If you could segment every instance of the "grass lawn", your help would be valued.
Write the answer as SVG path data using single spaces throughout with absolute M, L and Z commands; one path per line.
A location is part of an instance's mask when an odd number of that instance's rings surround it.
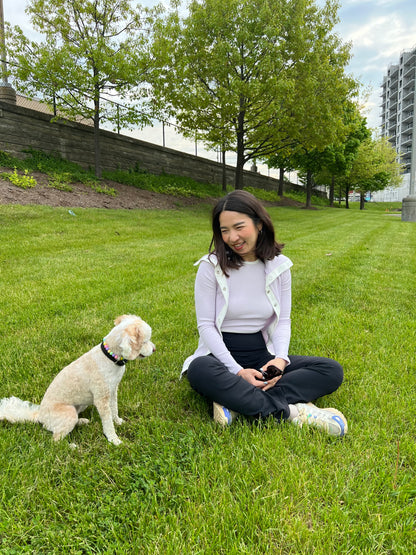
M 416 553 L 416 418 L 415 342 L 416 225 L 384 211 L 383 206 L 368 206 L 366 210 L 270 208 L 280 241 L 286 242 L 285 253 L 294 262 L 291 354 L 317 354 L 336 358 L 345 368 L 345 383 L 336 393 L 317 402 L 321 406 L 335 406 L 348 417 L 349 435 L 338 441 L 317 431 L 269 421 L 260 425 L 241 420 L 228 429 L 220 429 L 211 421 L 208 404 L 192 392 L 186 380 L 178 380 L 183 359 L 195 349 L 197 341 L 193 303 L 194 262 L 207 251 L 210 239 L 209 224 L 210 208 L 203 204 L 197 208 L 168 211 L 117 211 L 74 209 L 75 217 L 66 208 L 0 206 L 0 366 L 1 374 L 0 397 L 14 395 L 38 403 L 51 379 L 61 368 L 100 342 L 118 314 L 135 312 L 151 324 L 157 352 L 147 360 L 130 362 L 119 391 L 119 413 L 127 422 L 117 431 L 124 444 L 116 448 L 105 440 L 96 410 L 85 411 L 92 424 L 76 429 L 68 438 L 55 444 L 50 433 L 36 425 L 0 423 L 0 554 L 248 554 L 407 554 Z M 68 443 L 75 442 L 79 448 L 73 451 Z

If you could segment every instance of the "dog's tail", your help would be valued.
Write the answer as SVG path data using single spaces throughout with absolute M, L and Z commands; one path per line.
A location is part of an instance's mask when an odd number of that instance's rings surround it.
M 6 420 L 12 423 L 21 422 L 37 422 L 38 420 L 39 406 L 30 402 L 21 400 L 21 399 L 14 397 L 0 399 L 0 420 Z

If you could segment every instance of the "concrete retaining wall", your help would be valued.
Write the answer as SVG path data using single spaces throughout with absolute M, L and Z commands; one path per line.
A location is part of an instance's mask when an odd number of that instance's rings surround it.
M 51 115 L 5 102 L 0 100 L 0 150 L 7 152 L 16 157 L 21 158 L 25 156 L 24 150 L 30 148 L 50 153 L 59 153 L 63 158 L 79 164 L 86 169 L 94 167 L 94 145 L 93 130 L 91 126 L 65 120 L 51 121 Z M 108 170 L 133 168 L 137 165 L 142 169 L 155 174 L 163 173 L 190 177 L 201 182 L 222 184 L 222 165 L 217 162 L 107 131 L 100 131 L 101 145 L 102 168 Z M 279 180 L 248 171 L 244 171 L 244 185 L 272 190 L 277 190 Z M 228 184 L 234 185 L 235 169 L 227 165 L 226 174 Z

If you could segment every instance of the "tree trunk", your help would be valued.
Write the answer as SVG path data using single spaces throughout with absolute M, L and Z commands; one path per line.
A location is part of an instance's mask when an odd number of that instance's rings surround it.
M 243 189 L 243 180 L 244 156 L 244 128 L 245 112 L 243 109 L 244 103 L 244 99 L 242 96 L 240 99 L 240 111 L 238 115 L 237 140 L 237 160 L 235 176 L 235 189 Z
M 243 178 L 244 160 L 242 156 L 237 153 L 237 162 L 235 172 L 235 189 L 243 189 Z
M 311 208 L 312 187 L 312 171 L 308 170 L 307 172 L 306 189 L 306 208 Z
M 360 192 L 360 210 L 364 210 L 365 206 L 365 194 L 364 192 Z
M 101 178 L 102 174 L 101 163 L 101 156 L 100 133 L 100 109 L 99 94 L 94 101 L 94 142 L 95 164 L 95 173 L 96 177 Z
M 350 187 L 346 186 L 345 191 L 345 195 L 346 209 L 349 209 L 349 188 Z
M 284 192 L 284 168 L 280 167 L 282 168 L 279 168 L 279 176 L 278 195 L 280 197 L 282 197 Z
M 224 149 L 222 152 L 222 191 L 225 192 L 226 192 L 227 188 L 226 169 L 226 153 Z
M 335 175 L 332 175 L 331 179 L 331 183 L 329 191 L 329 203 L 330 207 L 333 207 L 334 205 L 334 200 L 335 182 Z

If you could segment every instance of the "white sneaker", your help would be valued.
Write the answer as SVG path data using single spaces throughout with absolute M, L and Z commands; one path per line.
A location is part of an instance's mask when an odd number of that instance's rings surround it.
M 240 415 L 237 412 L 230 410 L 223 406 L 213 401 L 213 420 L 222 426 L 228 426 Z
M 344 426 L 344 436 L 348 431 L 348 426 L 346 418 L 341 411 L 338 410 L 332 407 L 328 407 L 330 408 L 322 408 L 319 410 L 329 411 L 336 414 L 337 415 L 343 420 Z M 317 409 L 319 408 L 312 403 L 310 402 L 306 404 L 313 407 Z
M 347 421 L 344 415 L 336 409 L 330 408 L 321 408 L 317 407 L 311 403 L 299 403 L 295 404 L 300 414 L 291 421 L 300 428 L 305 424 L 316 427 L 325 431 L 330 435 L 341 437 L 345 435 L 348 430 Z

